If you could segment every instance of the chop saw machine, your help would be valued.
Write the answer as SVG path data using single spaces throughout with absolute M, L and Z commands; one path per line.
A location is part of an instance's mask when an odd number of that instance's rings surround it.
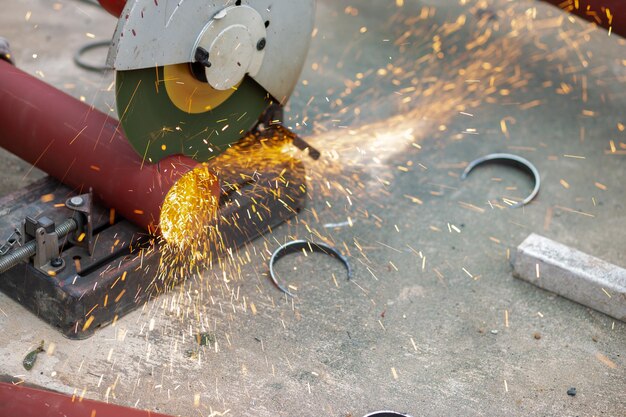
M 3 127 L 0 145 L 51 176 L 0 199 L 0 289 L 70 338 L 84 338 L 150 299 L 160 256 L 162 210 L 170 190 L 190 172 L 201 169 L 215 174 L 216 180 L 203 189 L 214 196 L 222 250 L 236 248 L 289 219 L 304 206 L 306 187 L 302 162 L 295 157 L 278 161 L 268 170 L 253 160 L 239 166 L 224 158 L 234 147 L 258 149 L 248 154 L 262 155 L 272 142 L 291 142 L 314 158 L 320 154 L 282 126 L 282 109 L 295 88 L 309 48 L 315 13 L 315 0 L 97 0 L 118 19 L 106 62 L 115 71 L 116 119 L 17 69 L 6 43 L 0 42 L 0 121 Z

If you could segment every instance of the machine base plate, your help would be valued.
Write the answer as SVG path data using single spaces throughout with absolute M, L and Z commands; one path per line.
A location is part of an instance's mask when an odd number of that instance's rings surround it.
M 71 339 L 83 339 L 91 336 L 99 328 L 107 325 L 140 306 L 156 294 L 150 290 L 158 269 L 161 256 L 159 243 L 143 230 L 123 219 L 116 219 L 112 223 L 110 210 L 94 205 L 92 213 L 96 243 L 91 257 L 84 248 L 71 245 L 63 239 L 61 256 L 65 262 L 65 268 L 53 277 L 34 267 L 31 262 L 23 262 L 0 276 L 0 290 Z M 226 236 L 229 247 L 234 249 L 251 241 L 292 217 L 304 207 L 306 194 L 304 166 L 301 161 L 290 160 L 287 171 L 281 174 L 284 182 L 276 181 L 276 167 L 272 167 L 272 172 L 255 171 L 246 181 L 241 173 L 222 173 L 221 182 L 236 186 L 237 193 L 222 193 L 218 217 L 238 220 L 219 224 L 222 236 Z M 52 178 L 47 177 L 0 199 L 0 237 L 9 236 L 26 216 L 37 217 L 45 215 L 59 224 L 72 215 L 71 211 L 63 206 L 63 201 L 77 193 Z M 247 215 L 254 204 L 268 209 L 263 217 Z M 283 201 L 289 201 L 289 207 Z

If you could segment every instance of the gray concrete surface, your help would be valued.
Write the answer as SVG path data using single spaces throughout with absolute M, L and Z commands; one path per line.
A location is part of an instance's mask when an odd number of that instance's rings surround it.
M 318 25 L 306 70 L 290 106 L 290 125 L 328 153 L 320 164 L 309 163 L 312 190 L 310 208 L 295 221 L 245 248 L 251 259 L 237 272 L 215 270 L 148 304 L 85 341 L 67 341 L 14 302 L 0 294 L 0 373 L 69 393 L 177 415 L 290 416 L 360 416 L 377 409 L 393 409 L 417 416 L 459 415 L 618 416 L 626 414 L 626 324 L 512 278 L 509 255 L 533 231 L 623 267 L 626 238 L 624 165 L 625 41 L 534 1 L 405 1 L 401 9 L 393 2 L 357 2 L 320 0 L 317 15 Z M 98 38 L 110 35 L 115 20 L 78 1 L 1 0 L 0 27 L 13 44 L 19 66 L 105 110 L 112 106 L 111 79 L 74 69 L 70 56 L 91 32 Z M 267 252 L 290 237 L 308 238 L 313 230 L 342 248 L 354 263 L 355 279 L 346 283 L 342 266 L 322 256 L 284 259 L 278 272 L 297 289 L 298 297 L 288 301 L 271 286 L 266 275 Z M 477 170 L 465 183 L 458 180 L 463 167 L 476 156 L 498 151 L 515 152 L 531 160 L 542 173 L 543 185 L 538 198 L 524 209 L 509 210 L 501 198 L 526 195 L 530 185 L 517 172 L 497 166 Z M 42 339 L 53 346 L 30 373 L 21 367 L 22 358 Z M 3 193 L 22 185 L 24 175 L 13 161 L 4 171 Z M 212 331 L 217 342 L 188 357 L 197 331 Z M 565 394 L 570 387 L 578 388 L 575 398 Z

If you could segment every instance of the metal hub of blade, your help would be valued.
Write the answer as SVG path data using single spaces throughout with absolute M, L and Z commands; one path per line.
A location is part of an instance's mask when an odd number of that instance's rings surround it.
M 261 66 L 265 54 L 266 32 L 264 21 L 258 12 L 250 6 L 229 6 L 216 14 L 206 26 L 197 41 L 194 50 L 194 60 L 198 58 L 198 49 L 205 65 L 205 73 L 207 82 L 217 90 L 226 90 L 239 83 L 246 74 L 254 78 Z
M 217 90 L 207 83 L 199 81 L 194 72 L 194 67 L 187 64 L 177 64 L 173 65 L 168 65 L 163 68 L 164 77 L 163 80 L 167 93 L 170 99 L 181 111 L 193 114 L 208 112 L 216 108 L 232 96 L 239 87 L 241 83 L 233 86 L 227 90 Z

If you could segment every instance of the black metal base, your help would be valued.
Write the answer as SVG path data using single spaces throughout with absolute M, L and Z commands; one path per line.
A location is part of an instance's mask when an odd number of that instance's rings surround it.
M 108 209 L 94 205 L 92 215 L 94 227 L 95 248 L 91 257 L 84 247 L 73 246 L 63 239 L 62 257 L 66 267 L 53 277 L 32 266 L 32 262 L 23 262 L 0 276 L 0 290 L 27 308 L 71 339 L 83 339 L 92 335 L 96 329 L 115 321 L 120 317 L 137 308 L 150 298 L 156 295 L 150 284 L 156 276 L 160 260 L 159 244 L 143 230 L 123 219 L 112 220 Z M 222 184 L 230 184 L 230 189 L 238 189 L 236 193 L 224 193 L 221 198 L 219 217 L 230 221 L 221 221 L 219 227 L 229 246 L 234 249 L 269 231 L 293 216 L 304 206 L 306 194 L 303 164 L 299 161 L 290 161 L 287 171 L 281 175 L 284 181 L 276 181 L 276 168 L 269 175 L 259 171 L 248 177 L 233 173 L 221 178 Z M 7 238 L 26 216 L 37 217 L 45 215 L 59 224 L 72 215 L 71 211 L 63 206 L 66 199 L 78 193 L 50 178 L 44 179 L 0 199 L 0 238 Z M 248 216 L 252 205 L 265 208 L 263 216 Z

